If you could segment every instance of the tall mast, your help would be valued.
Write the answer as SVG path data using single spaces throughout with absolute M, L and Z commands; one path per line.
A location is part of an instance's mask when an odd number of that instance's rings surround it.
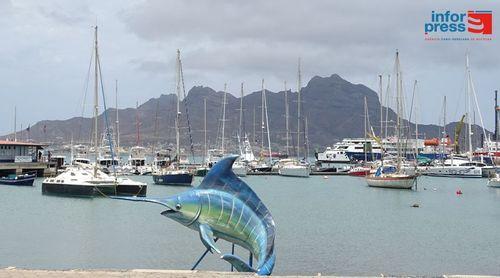
M 400 124 L 401 120 L 400 116 L 401 112 L 401 76 L 399 60 L 399 53 L 400 52 L 396 51 L 396 95 L 397 115 L 397 119 L 396 123 L 397 125 L 396 129 L 397 137 L 397 167 L 398 171 L 400 170 L 401 166 L 401 145 L 400 141 L 401 139 L 401 135 Z
M 270 138 L 269 122 L 268 113 L 267 101 L 265 95 L 264 79 L 262 79 L 262 88 L 264 104 L 266 125 L 267 136 L 269 156 L 269 164 L 272 165 L 272 154 Z
M 308 123 L 308 119 L 306 115 L 305 120 L 305 125 L 304 129 L 305 137 L 306 153 L 306 159 L 304 160 L 308 161 L 309 157 L 309 146 Z
M 223 156 L 225 153 L 225 145 L 224 147 L 225 139 L 225 131 L 226 113 L 226 105 L 227 87 L 227 83 L 224 84 L 223 101 L 223 110 L 222 129 L 222 134 L 221 145 L 221 149 Z
M 204 101 L 204 148 L 203 161 L 205 161 L 205 155 L 207 155 L 207 100 L 205 96 Z
M 466 55 L 466 72 L 467 76 L 466 87 L 466 104 L 467 108 L 468 134 L 468 144 L 469 152 L 468 157 L 469 155 L 469 160 L 472 161 L 472 132 L 471 111 L 471 106 L 470 102 L 471 102 L 470 98 L 471 76 L 469 62 L 469 57 L 467 52 Z
M 256 142 L 256 108 L 254 105 L 253 110 L 253 131 L 252 138 L 253 136 L 253 141 Z
M 367 122 L 367 99 L 365 95 L 364 100 L 364 160 L 366 164 L 367 158 Z
M 179 162 L 180 156 L 180 104 L 181 91 L 180 86 L 180 50 L 177 50 L 177 54 L 176 73 L 176 90 L 177 94 L 176 115 L 175 123 L 176 133 L 176 157 Z
M 285 80 L 284 82 L 284 86 L 285 108 L 285 117 L 286 135 L 286 153 L 288 157 L 290 155 L 289 150 L 290 146 L 289 145 L 290 134 L 289 127 L 289 107 L 288 100 L 287 85 Z
M 380 137 L 382 140 L 383 132 L 383 97 L 382 80 L 382 76 L 380 73 L 379 78 L 379 87 L 380 105 Z
M 499 132 L 499 120 L 498 113 L 499 109 L 498 102 L 498 90 L 495 90 L 495 105 L 494 109 L 495 115 L 495 128 L 494 139 L 496 143 L 497 147 L 498 146 Z
M 98 36 L 97 37 L 98 32 L 98 28 L 99 27 L 95 26 L 95 50 L 94 48 L 95 53 L 94 74 L 95 74 L 94 79 L 94 130 L 94 149 L 96 161 L 94 167 L 94 176 L 97 176 L 97 171 L 98 149 L 99 145 L 98 140 L 98 38 L 97 40 Z
M 240 102 L 240 106 L 239 113 L 240 111 L 239 120 L 239 136 L 242 137 L 243 128 L 243 102 L 244 92 L 243 88 L 244 84 L 242 81 L 241 86 L 241 93 Z
M 417 91 L 417 86 L 418 82 L 416 79 L 414 82 L 414 92 L 413 92 L 415 104 L 413 110 L 414 108 L 415 114 L 415 154 L 415 160 L 418 153 L 418 117 L 417 119 L 418 113 L 417 115 L 418 109 L 417 111 L 418 104 L 418 100 L 417 102 L 418 96 L 416 95 Z
M 265 123 L 264 104 L 265 100 L 264 84 L 264 80 L 262 80 L 262 84 L 261 99 L 261 151 L 265 150 L 264 149 L 264 133 Z
M 446 137 L 447 135 L 446 127 L 447 123 L 446 121 L 447 109 L 447 99 L 445 94 L 444 98 L 444 102 L 443 106 L 444 104 L 443 117 L 443 137 Z
M 136 102 L 136 145 L 139 146 L 140 144 L 140 123 L 138 107 L 138 102 Z
M 391 76 L 389 73 L 387 80 L 386 96 L 385 107 L 385 124 L 384 137 L 385 139 L 388 135 L 388 131 L 389 115 L 388 113 L 389 111 L 388 97 L 390 92 Z
M 297 82 L 298 98 L 298 104 L 297 110 L 298 108 L 297 115 L 297 159 L 300 159 L 300 130 L 301 110 L 301 60 L 299 56 L 298 61 L 298 78 Z
M 14 142 L 18 141 L 17 140 L 17 108 L 15 105 L 14 110 Z
M 117 152 L 119 155 L 120 145 L 120 139 L 119 124 L 119 120 L 118 101 L 118 82 L 119 81 L 115 80 L 115 93 L 116 111 L 115 129 L 116 131 L 116 141 L 117 145 L 116 146 Z

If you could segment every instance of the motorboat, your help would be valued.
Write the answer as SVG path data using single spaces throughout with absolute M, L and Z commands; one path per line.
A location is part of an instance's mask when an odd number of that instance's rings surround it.
M 24 173 L 26 174 L 15 175 L 17 174 L 12 174 L 4 177 L 0 177 L 0 184 L 8 185 L 25 186 L 33 186 L 34 181 L 36 177 L 36 173 Z

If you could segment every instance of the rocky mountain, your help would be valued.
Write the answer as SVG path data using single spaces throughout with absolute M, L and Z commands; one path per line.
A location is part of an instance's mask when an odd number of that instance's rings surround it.
M 377 93 L 362 84 L 352 84 L 335 74 L 328 77 L 314 76 L 302 90 L 302 112 L 300 141 L 304 142 L 304 127 L 307 119 L 308 140 L 312 149 L 327 146 L 346 137 L 362 137 L 364 133 L 364 100 L 366 96 L 369 113 L 369 118 L 375 132 L 379 134 L 380 112 L 380 103 Z M 176 95 L 170 94 L 151 99 L 137 108 L 119 109 L 119 124 L 121 145 L 135 145 L 139 140 L 142 145 L 158 144 L 171 144 L 175 142 L 175 131 L 173 127 L 175 122 Z M 218 92 L 208 87 L 197 86 L 190 89 L 187 96 L 182 102 L 181 108 L 182 144 L 187 148 L 192 140 L 197 150 L 203 149 L 204 131 L 204 99 L 207 105 L 207 128 L 209 145 L 213 147 L 220 144 L 223 92 Z M 70 141 L 72 136 L 76 142 L 89 142 L 92 129 L 92 119 L 77 117 L 66 120 L 41 121 L 30 128 L 30 137 L 36 141 L 43 142 Z M 266 91 L 272 146 L 283 148 L 286 139 L 285 126 L 285 91 L 275 92 Z M 261 108 L 262 92 L 246 93 L 243 99 L 244 129 L 256 147 L 262 144 L 261 121 Z M 240 98 L 233 96 L 238 94 L 227 94 L 225 131 L 226 144 L 235 149 L 236 136 L 239 129 L 239 112 Z M 297 92 L 288 91 L 288 99 L 290 110 L 289 122 L 291 133 L 290 144 L 295 145 L 297 140 Z M 419 125 L 419 133 L 429 138 L 440 135 L 440 127 L 436 125 Z M 115 127 L 116 109 L 107 109 L 108 122 L 111 127 Z M 388 109 L 389 121 L 395 122 L 396 115 L 392 109 Z M 99 116 L 99 130 L 102 131 L 105 125 L 104 115 Z M 448 133 L 453 133 L 455 122 L 447 126 Z M 136 131 L 138 121 L 140 132 L 139 139 Z M 479 127 L 475 126 L 475 134 L 480 134 Z M 411 130 L 415 130 L 414 124 L 410 124 Z M 395 128 L 388 128 L 391 133 Z

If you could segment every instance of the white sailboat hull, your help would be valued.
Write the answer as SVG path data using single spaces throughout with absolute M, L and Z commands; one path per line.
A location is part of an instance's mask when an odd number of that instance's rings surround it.
M 391 175 L 376 177 L 378 176 L 370 176 L 366 177 L 366 181 L 369 187 L 375 187 L 386 188 L 401 189 L 411 189 L 415 182 L 417 176 L 409 175 Z
M 308 166 L 298 165 L 285 165 L 279 169 L 279 173 L 281 176 L 298 177 L 309 177 L 310 173 L 310 169 Z
M 236 176 L 243 177 L 247 176 L 248 170 L 246 166 L 240 165 L 233 165 L 232 169 Z

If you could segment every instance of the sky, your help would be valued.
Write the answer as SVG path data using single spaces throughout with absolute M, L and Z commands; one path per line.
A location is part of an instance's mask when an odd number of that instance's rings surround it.
M 14 106 L 16 106 L 18 129 L 41 120 L 61 120 L 82 115 L 90 115 L 90 91 L 83 102 L 93 38 L 93 26 L 99 26 L 99 47 L 105 91 L 109 106 L 114 106 L 114 83 L 118 80 L 119 108 L 131 107 L 163 94 L 173 92 L 175 87 L 175 62 L 176 48 L 181 50 L 186 86 L 205 85 L 221 91 L 226 82 L 231 93 L 239 94 L 239 84 L 244 81 L 247 92 L 260 90 L 260 79 L 265 78 L 267 89 L 274 91 L 283 90 L 283 80 L 296 85 L 297 58 L 301 57 L 304 84 L 315 75 L 326 76 L 336 73 L 352 83 L 361 83 L 377 91 L 379 74 L 393 74 L 395 49 L 400 53 L 404 92 L 411 94 L 414 80 L 418 80 L 418 120 L 422 123 L 438 123 L 441 119 L 442 99 L 446 94 L 448 106 L 447 121 L 458 120 L 464 111 L 465 96 L 465 52 L 469 51 L 471 70 L 480 110 L 487 128 L 492 129 L 494 125 L 493 102 L 494 90 L 500 88 L 500 44 L 496 37 L 497 13 L 500 9 L 500 1 L 443 1 L 279 0 L 232 1 L 210 0 L 204 1 L 182 0 L 39 1 L 35 0 L 12 1 L 0 0 L 0 97 L 1 134 L 12 132 L 14 125 Z M 431 11 L 446 11 L 461 12 L 472 10 L 493 10 L 493 33 L 491 41 L 425 41 L 424 36 L 424 24 L 430 20 Z M 477 112 L 476 122 L 480 123 Z

